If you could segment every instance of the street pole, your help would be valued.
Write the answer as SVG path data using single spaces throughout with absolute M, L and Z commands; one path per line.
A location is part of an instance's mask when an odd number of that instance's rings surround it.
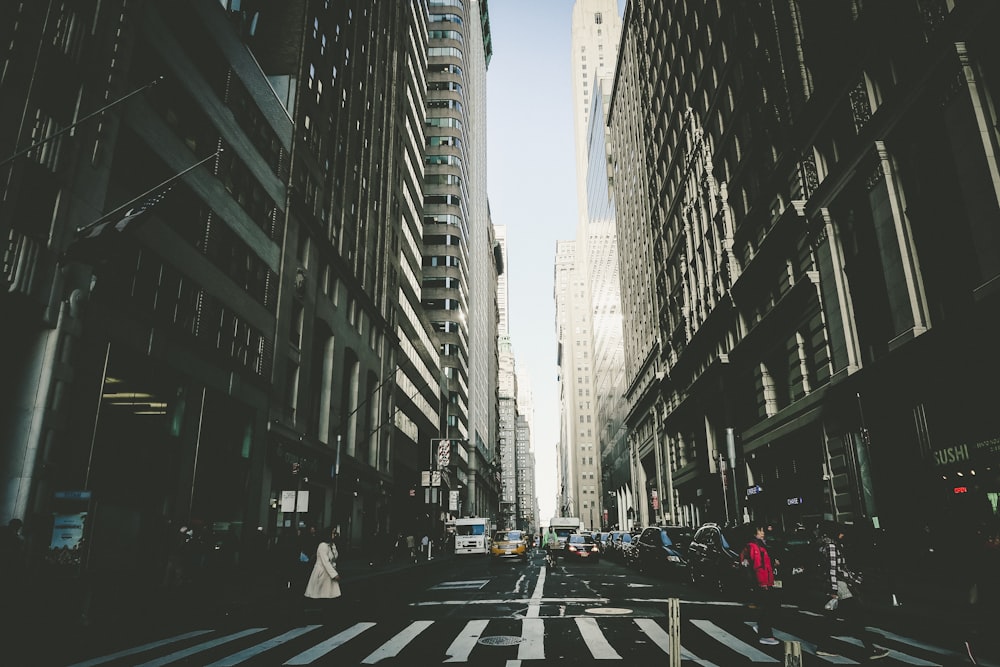
M 331 521 L 338 529 L 338 533 L 340 527 L 337 522 L 336 509 L 338 498 L 340 457 L 341 453 L 341 443 L 342 437 L 338 433 L 336 440 L 336 449 L 334 471 L 333 500 L 331 511 Z

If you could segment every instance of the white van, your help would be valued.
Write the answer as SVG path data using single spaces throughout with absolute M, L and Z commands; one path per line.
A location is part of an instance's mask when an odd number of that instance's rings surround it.
M 490 550 L 490 519 L 482 517 L 455 518 L 454 523 L 455 554 L 488 554 Z
M 579 533 L 583 524 L 578 517 L 553 517 L 549 523 L 549 529 L 556 534 L 559 543 L 558 548 L 564 548 L 569 535 Z

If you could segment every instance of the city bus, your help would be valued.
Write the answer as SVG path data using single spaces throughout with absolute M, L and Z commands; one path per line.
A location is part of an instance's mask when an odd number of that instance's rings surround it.
M 490 549 L 490 519 L 481 517 L 454 518 L 455 554 L 488 554 Z

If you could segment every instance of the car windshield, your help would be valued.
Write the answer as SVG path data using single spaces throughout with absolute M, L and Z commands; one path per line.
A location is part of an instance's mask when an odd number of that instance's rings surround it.
M 682 548 L 687 548 L 693 537 L 693 533 L 692 529 L 679 527 L 680 528 L 665 528 L 660 531 L 663 538 L 663 544 L 668 546 L 675 545 Z
M 593 538 L 588 535 L 571 535 L 569 538 L 569 544 L 593 544 L 594 542 Z
M 629 533 L 623 533 L 621 537 L 621 541 L 624 543 L 630 543 L 632 540 L 632 535 Z
M 500 531 L 495 534 L 494 541 L 518 541 L 522 539 L 522 535 L 521 531 Z

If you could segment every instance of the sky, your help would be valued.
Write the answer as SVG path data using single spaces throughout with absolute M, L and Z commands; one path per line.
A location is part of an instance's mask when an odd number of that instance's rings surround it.
M 487 75 L 487 156 L 488 192 L 493 223 L 507 226 L 509 318 L 511 338 L 518 370 L 529 374 L 534 397 L 533 438 L 536 466 L 536 490 L 543 526 L 554 513 L 557 487 L 556 449 L 559 438 L 558 377 L 554 293 L 554 261 L 557 240 L 575 239 L 577 214 L 571 86 L 570 35 L 573 0 L 495 0 L 489 4 L 493 52 Z
M 558 375 L 553 286 L 556 241 L 575 238 L 576 203 L 570 63 L 570 31 L 573 0 L 502 0 L 489 3 L 493 53 L 487 75 L 487 156 L 488 192 L 493 223 L 507 226 L 509 318 L 511 338 L 518 370 L 529 374 L 534 398 L 533 433 L 536 467 L 536 491 L 543 525 L 553 513 L 557 488 L 556 451 L 559 435 Z

